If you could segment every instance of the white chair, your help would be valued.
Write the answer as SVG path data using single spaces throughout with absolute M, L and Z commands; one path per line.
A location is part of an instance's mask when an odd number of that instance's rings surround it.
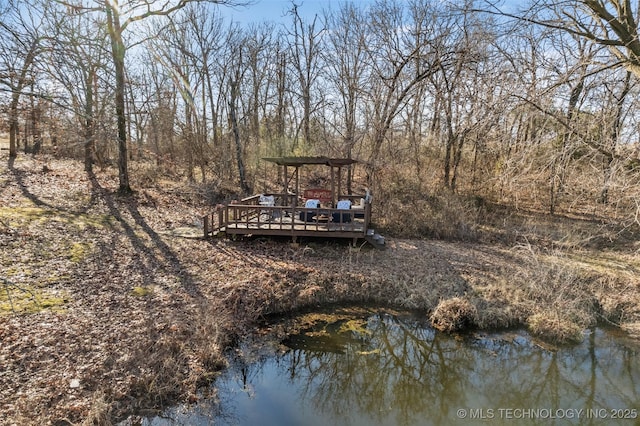
M 319 208 L 320 206 L 320 200 L 316 199 L 307 199 L 305 203 L 305 208 Z
M 275 206 L 275 197 L 272 195 L 263 195 L 265 194 L 261 195 L 260 194 L 259 203 L 262 206 L 266 206 L 271 207 Z
M 259 205 L 265 207 L 275 207 L 275 197 L 272 195 L 266 195 L 262 194 L 259 198 Z M 268 220 L 276 218 L 276 213 L 274 209 L 268 209 L 260 211 L 260 215 L 265 217 L 261 219 Z
M 342 210 L 349 210 L 351 207 L 351 201 L 347 199 L 343 200 L 338 201 L 336 208 Z

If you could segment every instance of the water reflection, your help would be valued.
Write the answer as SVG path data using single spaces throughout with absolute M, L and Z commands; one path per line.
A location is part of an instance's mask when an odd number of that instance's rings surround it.
M 540 346 L 523 334 L 479 334 L 458 338 L 438 333 L 416 318 L 379 313 L 366 316 L 320 323 L 284 340 L 283 345 L 251 345 L 216 385 L 219 391 L 218 400 L 210 406 L 201 405 L 182 414 L 176 410 L 167 413 L 172 420 L 160 424 L 209 424 L 215 417 L 215 424 L 259 425 L 372 425 L 428 425 L 451 424 L 529 424 L 533 422 L 549 424 L 602 424 L 607 414 L 607 424 L 638 424 L 635 419 L 611 421 L 612 409 L 638 409 L 640 398 L 640 365 L 637 347 L 606 331 L 594 329 L 581 345 L 551 350 Z M 634 417 L 630 410 L 627 417 Z

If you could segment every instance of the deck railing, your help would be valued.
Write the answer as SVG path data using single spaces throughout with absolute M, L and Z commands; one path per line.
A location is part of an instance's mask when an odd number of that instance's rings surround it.
M 259 205 L 260 195 L 244 198 L 238 204 L 218 205 L 213 212 L 203 218 L 205 238 L 219 231 L 225 231 L 229 233 L 247 233 L 251 231 L 256 234 L 269 234 L 294 235 L 298 232 L 337 232 L 357 234 L 365 234 L 370 222 L 371 212 L 371 204 L 366 202 L 362 208 L 354 208 L 347 210 L 331 208 L 312 208 L 285 206 L 281 205 L 271 206 Z M 282 199 L 285 194 L 273 194 L 277 200 Z M 356 200 L 361 196 L 347 196 L 351 199 Z

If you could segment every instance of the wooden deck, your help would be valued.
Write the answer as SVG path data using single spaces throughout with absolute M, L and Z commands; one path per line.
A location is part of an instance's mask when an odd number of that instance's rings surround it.
M 370 228 L 372 195 L 366 187 L 363 195 L 350 195 L 343 192 L 344 187 L 349 189 L 352 185 L 343 185 L 343 169 L 354 167 L 358 161 L 352 158 L 304 157 L 286 157 L 262 158 L 267 162 L 278 166 L 278 175 L 282 185 L 282 194 L 260 194 L 249 197 L 237 202 L 217 206 L 213 212 L 203 218 L 205 238 L 216 235 L 246 235 L 289 236 L 295 242 L 298 237 L 347 238 L 352 239 L 354 246 L 360 238 L 365 240 L 377 248 L 385 249 L 385 239 Z M 300 187 L 300 167 L 324 167 L 329 169 L 330 186 L 307 188 L 302 191 Z
M 292 206 L 260 206 L 258 202 L 260 195 L 245 198 L 238 204 L 219 205 L 214 212 L 204 218 L 204 228 L 205 238 L 222 233 L 228 236 L 241 235 L 289 236 L 295 241 L 299 237 L 346 238 L 354 239 L 354 243 L 359 239 L 366 239 L 372 232 L 369 228 L 371 213 L 371 206 L 368 202 L 360 208 L 353 208 L 349 210 L 342 210 L 331 208 L 307 208 Z M 282 194 L 276 194 L 276 200 L 288 199 Z M 351 198 L 359 198 L 358 195 Z

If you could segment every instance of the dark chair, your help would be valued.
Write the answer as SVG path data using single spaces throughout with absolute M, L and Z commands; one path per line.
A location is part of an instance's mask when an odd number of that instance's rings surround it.
M 352 213 L 343 213 L 335 212 L 333 213 L 332 214 L 332 222 L 337 223 L 347 223 L 351 222 L 352 217 Z
M 337 223 L 347 223 L 351 222 L 352 218 L 352 212 L 333 212 L 332 215 L 332 222 Z M 342 200 L 337 203 L 336 208 L 340 210 L 350 210 L 351 206 L 351 200 Z

